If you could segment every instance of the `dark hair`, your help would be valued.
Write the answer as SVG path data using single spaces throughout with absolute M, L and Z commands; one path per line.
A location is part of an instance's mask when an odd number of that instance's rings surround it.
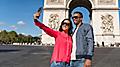
M 66 20 L 70 21 L 70 27 L 68 31 L 68 35 L 70 35 L 71 36 L 73 32 L 72 31 L 73 28 L 71 20 L 69 19 L 64 19 L 61 23 L 59 30 L 59 31 L 63 31 L 62 26 L 62 25 L 64 22 Z
M 72 14 L 80 14 L 83 19 L 83 14 L 80 12 L 77 11 Z

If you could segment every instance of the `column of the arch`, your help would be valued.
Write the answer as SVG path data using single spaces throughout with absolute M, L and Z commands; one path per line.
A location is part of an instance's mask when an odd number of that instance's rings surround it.
M 62 0 L 58 1 L 60 0 L 55 0 L 55 2 L 50 0 L 45 0 L 44 3 L 44 10 L 43 19 L 43 23 L 47 26 L 55 30 L 59 30 L 59 25 L 60 27 L 61 22 L 65 17 L 66 19 L 66 12 L 67 14 L 66 7 L 66 0 Z M 53 37 L 51 37 L 48 35 L 43 31 L 42 32 L 42 43 L 45 44 L 54 44 L 55 42 L 53 41 L 55 41 Z M 54 26 L 54 24 L 55 22 L 56 26 Z
M 65 13 L 65 18 L 69 18 L 69 10 L 70 9 L 66 8 Z
M 118 0 L 113 0 L 115 1 L 107 2 L 110 0 L 106 1 L 108 0 L 101 1 L 99 0 L 95 0 L 95 7 L 93 9 L 92 18 L 93 26 L 95 34 L 95 38 L 96 42 L 98 42 L 101 46 L 103 41 L 107 47 L 109 45 L 116 42 L 120 42 L 120 41 L 117 41 L 120 39 L 119 34 L 120 34 L 119 29 L 120 31 L 119 26 L 119 20 L 118 5 Z M 111 26 L 111 27 L 108 26 L 112 25 Z M 110 32 L 108 31 L 109 29 L 110 31 Z

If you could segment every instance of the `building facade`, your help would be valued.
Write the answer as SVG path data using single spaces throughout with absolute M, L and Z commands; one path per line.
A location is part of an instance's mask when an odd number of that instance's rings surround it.
M 61 22 L 64 18 L 70 18 L 72 14 L 71 14 L 73 10 L 77 7 L 82 7 L 86 8 L 89 12 L 90 23 L 93 27 L 95 39 L 95 44 L 104 45 L 106 46 L 114 43 L 120 43 L 120 29 L 119 22 L 120 24 L 119 17 L 119 11 L 118 0 L 45 0 L 44 3 L 44 10 L 43 19 L 43 23 L 49 27 L 55 30 L 58 30 Z M 51 37 L 45 34 L 43 30 L 42 32 L 42 43 L 45 44 L 54 44 L 54 38 Z

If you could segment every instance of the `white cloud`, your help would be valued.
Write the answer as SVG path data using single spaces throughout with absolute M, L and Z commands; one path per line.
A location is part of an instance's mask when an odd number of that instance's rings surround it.
M 4 25 L 5 23 L 4 22 L 0 22 L 0 25 Z
M 14 25 L 10 26 L 11 29 L 16 30 L 18 28 Z
M 25 25 L 25 22 L 21 21 L 18 21 L 17 24 L 20 25 Z
M 17 33 L 20 34 L 27 36 L 27 34 L 25 33 Z
M 21 34 L 26 35 L 25 33 L 21 33 Z

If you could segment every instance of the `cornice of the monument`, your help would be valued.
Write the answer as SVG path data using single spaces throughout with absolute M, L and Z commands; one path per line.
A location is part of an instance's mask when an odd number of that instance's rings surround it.
M 54 8 L 44 8 L 44 10 L 68 10 L 70 9 L 64 8 L 56 8 L 52 7 Z
M 120 8 L 92 8 L 92 10 L 120 10 Z

